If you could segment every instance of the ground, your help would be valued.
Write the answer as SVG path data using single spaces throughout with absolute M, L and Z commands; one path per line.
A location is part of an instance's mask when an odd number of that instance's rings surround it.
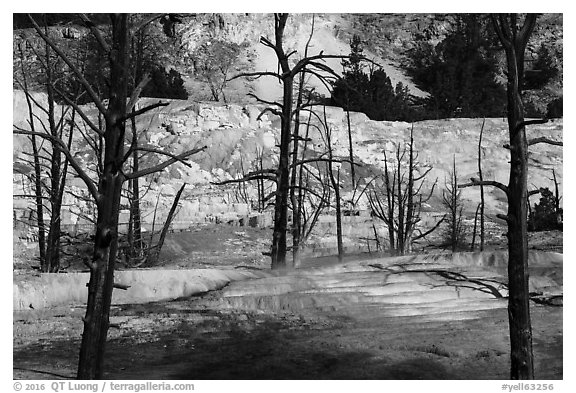
M 105 378 L 111 379 L 509 379 L 509 359 L 506 310 L 487 312 L 484 318 L 470 321 L 425 323 L 406 334 L 406 327 L 401 324 L 374 326 L 352 325 L 345 320 L 328 320 L 320 318 L 303 318 L 292 313 L 281 313 L 203 310 L 201 298 L 149 305 L 134 305 L 115 308 L 112 315 L 121 315 L 127 326 L 122 331 L 111 329 L 107 352 Z M 82 309 L 52 310 L 41 318 L 15 314 L 14 379 L 40 379 L 75 378 Z M 562 309 L 535 305 L 532 311 L 537 378 L 542 379 L 562 379 Z
M 300 271 L 279 273 L 263 279 L 234 282 L 221 290 L 201 296 L 149 304 L 116 305 L 112 309 L 105 372 L 106 379 L 509 379 L 509 349 L 506 299 L 481 291 L 484 287 L 447 279 L 432 271 L 454 268 L 458 261 L 416 256 L 405 259 L 383 258 L 371 259 L 365 256 L 349 258 L 339 265 L 334 258 L 309 259 Z M 75 378 L 84 308 L 77 306 L 14 312 L 13 337 L 14 378 L 23 379 Z M 195 233 L 174 234 L 167 243 L 164 261 L 158 268 L 238 266 L 265 269 L 265 259 L 259 261 L 254 250 L 262 243 L 266 231 L 252 228 L 222 227 Z M 531 301 L 536 375 L 538 379 L 563 379 L 562 307 L 537 304 Z M 490 268 L 468 261 L 454 271 L 491 283 L 502 280 L 502 262 L 496 260 Z M 531 247 L 561 251 L 561 233 L 532 235 Z M 544 262 L 538 264 L 537 277 L 562 280 L 561 264 L 551 265 Z M 199 253 L 190 253 L 187 244 Z

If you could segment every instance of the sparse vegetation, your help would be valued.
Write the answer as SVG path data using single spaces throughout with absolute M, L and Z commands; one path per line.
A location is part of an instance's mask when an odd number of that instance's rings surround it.
M 363 45 L 359 36 L 355 34 L 350 43 L 351 52 L 348 58 L 343 60 L 342 64 L 344 69 L 342 77 L 338 79 L 333 83 L 331 103 L 348 111 L 363 112 L 372 120 L 411 121 L 414 117 L 414 110 L 411 105 L 408 89 L 400 82 L 393 86 L 385 71 L 371 63 L 367 65 L 363 53 Z M 363 72 L 368 67 L 368 73 Z
M 463 223 L 463 204 L 461 192 L 462 192 L 458 187 L 458 178 L 456 166 L 456 161 L 454 156 L 452 170 L 449 174 L 450 178 L 449 180 L 445 179 L 445 186 L 442 192 L 442 201 L 444 206 L 448 211 L 446 218 L 446 227 L 444 231 L 444 245 L 450 248 L 454 252 L 464 247 L 466 232 Z
M 400 144 L 396 145 L 395 154 L 392 160 L 392 166 L 389 170 L 388 156 L 384 150 L 384 173 L 381 178 L 371 184 L 367 195 L 372 215 L 383 221 L 388 230 L 389 249 L 400 255 L 411 252 L 414 242 L 425 237 L 437 229 L 444 218 L 441 219 L 431 228 L 423 232 L 418 226 L 421 220 L 421 213 L 423 205 L 430 199 L 436 185 L 435 180 L 428 193 L 423 195 L 422 190 L 427 175 L 431 170 L 431 166 L 421 170 L 418 160 L 418 153 L 414 150 L 413 125 L 410 132 L 410 139 L 407 147 Z
M 539 203 L 536 203 L 529 215 L 528 224 L 529 231 L 542 231 L 562 229 L 562 223 L 563 209 L 559 207 L 559 197 L 555 195 L 548 188 L 540 189 L 540 198 Z

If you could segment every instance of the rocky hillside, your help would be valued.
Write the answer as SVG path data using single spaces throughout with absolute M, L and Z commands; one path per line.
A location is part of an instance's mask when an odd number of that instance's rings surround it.
M 277 164 L 277 147 L 280 121 L 276 116 L 267 113 L 258 119 L 262 108 L 256 106 L 173 100 L 169 105 L 139 118 L 137 125 L 140 135 L 140 144 L 162 149 L 178 154 L 188 149 L 204 145 L 208 147 L 203 153 L 190 157 L 190 168 L 178 163 L 166 169 L 161 173 L 147 178 L 141 184 L 145 191 L 142 204 L 145 226 L 150 229 L 155 218 L 157 228 L 167 214 L 175 194 L 184 182 L 188 185 L 181 201 L 181 206 L 173 224 L 173 229 L 186 229 L 205 222 L 218 222 L 247 223 L 252 220 L 262 226 L 271 225 L 271 213 L 256 212 L 256 188 L 253 184 L 241 189 L 236 185 L 217 186 L 214 182 L 237 178 L 256 167 L 258 153 L 263 153 L 263 167 L 275 168 Z M 483 119 L 448 119 L 437 121 L 426 121 L 413 124 L 415 145 L 423 171 L 432 168 L 422 189 L 427 193 L 436 178 L 438 182 L 432 199 L 425 207 L 430 223 L 445 211 L 441 204 L 441 194 L 455 158 L 459 182 L 468 182 L 469 178 L 477 176 L 477 143 Z M 365 183 L 384 169 L 384 150 L 388 154 L 389 164 L 397 145 L 408 142 L 411 124 L 399 122 L 379 122 L 370 120 L 362 113 L 350 113 L 355 160 L 362 166 L 356 171 Z M 507 123 L 505 119 L 486 119 L 482 148 L 484 178 L 508 183 L 508 151 L 502 147 L 507 141 Z M 554 168 L 561 186 L 563 181 L 563 148 L 542 144 L 531 147 L 529 181 L 530 187 L 553 187 L 551 176 Z M 85 188 L 81 180 L 70 176 L 68 183 L 71 193 L 66 195 L 63 220 L 70 230 L 90 230 L 91 226 L 81 214 L 90 212 L 90 206 L 73 195 L 83 195 Z M 23 175 L 32 169 L 24 161 L 32 148 L 25 137 L 14 136 L 14 195 L 31 194 L 30 185 Z M 332 134 L 334 151 L 337 157 L 348 157 L 347 119 L 342 108 L 326 107 L 326 115 Z M 487 188 L 486 213 L 492 218 L 506 210 L 505 197 L 499 189 Z M 558 140 L 562 140 L 563 122 L 560 120 L 529 128 L 530 137 L 547 136 Z M 79 135 L 73 146 L 75 156 L 88 167 L 94 166 L 94 154 Z M 27 110 L 23 94 L 17 90 L 14 94 L 14 124 L 26 126 Z M 462 191 L 467 217 L 472 217 L 479 199 L 479 189 L 467 188 Z M 343 164 L 341 168 L 342 191 L 344 200 L 353 199 L 354 191 L 351 187 L 349 165 Z M 30 198 L 14 198 L 14 217 L 26 219 L 31 202 Z M 310 136 L 316 154 L 324 153 L 325 149 L 320 132 L 311 128 Z M 363 212 L 358 220 L 370 220 L 366 198 L 361 198 L 357 206 Z M 140 168 L 157 163 L 159 159 L 146 156 L 141 161 Z M 123 230 L 128 219 L 128 209 L 120 215 Z M 36 96 L 40 103 L 46 98 L 41 95 Z
M 394 85 L 399 82 L 408 87 L 411 94 L 418 97 L 428 95 L 414 84 L 407 72 L 407 53 L 414 48 L 417 35 L 434 23 L 436 35 L 428 39 L 432 45 L 438 44 L 446 35 L 454 19 L 446 14 L 291 14 L 285 32 L 285 52 L 297 51 L 293 58 L 300 59 L 312 31 L 312 21 L 314 16 L 314 25 L 309 54 L 325 53 L 347 55 L 350 51 L 350 40 L 355 33 L 363 40 L 364 55 L 382 67 Z M 277 71 L 277 61 L 272 50 L 259 42 L 261 36 L 273 38 L 273 17 L 269 14 L 198 14 L 180 27 L 184 50 L 182 54 L 192 60 L 196 49 L 207 42 L 218 40 L 236 43 L 243 48 L 235 65 L 236 71 Z M 529 43 L 526 58 L 529 63 L 537 57 L 537 52 L 542 44 L 555 53 L 560 73 L 545 89 L 549 95 L 557 96 L 562 94 L 563 19 L 561 14 L 543 14 Z M 274 78 L 261 78 L 253 81 L 233 81 L 227 89 L 230 102 L 246 102 L 246 91 L 252 91 L 261 98 L 268 100 L 277 98 L 281 93 L 281 87 Z M 202 100 L 210 97 L 205 85 L 198 82 L 192 69 L 188 69 L 187 78 L 190 93 L 199 95 Z M 328 94 L 325 86 L 311 78 L 309 83 L 322 94 Z M 330 59 L 325 62 L 340 74 L 342 67 L 338 59 Z M 546 95 L 539 92 L 540 100 Z
M 393 85 L 399 82 L 408 87 L 411 94 L 420 97 L 428 95 L 413 83 L 407 72 L 407 52 L 414 48 L 416 37 L 434 21 L 436 34 L 428 40 L 435 45 L 443 39 L 453 22 L 449 14 L 314 14 L 301 14 L 295 13 L 290 15 L 284 34 L 286 52 L 297 51 L 290 59 L 296 60 L 303 56 L 305 45 L 311 35 L 313 18 L 314 26 L 309 52 L 313 55 L 318 53 L 347 55 L 350 51 L 350 40 L 355 33 L 363 40 L 365 56 L 384 68 Z M 277 71 L 277 62 L 273 51 L 260 43 L 260 37 L 274 38 L 273 29 L 274 20 L 272 14 L 236 13 L 188 14 L 181 24 L 177 25 L 177 39 L 171 40 L 165 38 L 161 45 L 166 52 L 159 55 L 168 69 L 173 67 L 182 73 L 190 98 L 198 101 L 211 99 L 211 94 L 206 82 L 199 78 L 194 65 L 197 59 L 197 48 L 220 41 L 238 45 L 240 52 L 227 74 L 228 78 L 242 71 Z M 560 74 L 544 89 L 548 95 L 562 96 L 563 14 L 542 14 L 527 48 L 526 60 L 530 62 L 536 58 L 538 50 L 543 43 L 553 54 Z M 240 103 L 254 103 L 246 94 L 251 91 L 265 100 L 276 99 L 281 93 L 281 87 L 274 78 L 261 78 L 253 80 L 240 79 L 229 82 L 225 90 L 227 102 Z M 50 27 L 66 41 L 77 40 L 88 31 L 68 14 L 62 14 L 62 22 Z M 18 57 L 17 44 L 23 40 L 36 40 L 31 28 L 14 29 L 14 59 Z M 327 87 L 311 78 L 310 83 L 319 93 L 328 95 Z M 330 59 L 325 63 L 339 73 L 343 70 L 339 59 Z M 541 92 L 536 94 L 541 100 L 546 95 Z M 94 20 L 102 22 L 101 16 Z M 14 26 L 27 27 L 21 23 Z

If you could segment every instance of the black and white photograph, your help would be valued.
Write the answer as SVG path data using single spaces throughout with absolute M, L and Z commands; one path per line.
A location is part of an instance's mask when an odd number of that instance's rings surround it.
M 12 250 L 12 380 L 24 390 L 81 391 L 92 387 L 74 380 L 106 380 L 106 389 L 125 390 L 127 386 L 113 381 L 150 381 L 139 390 L 216 390 L 195 381 L 352 380 L 356 381 L 495 380 L 494 391 L 561 389 L 564 378 L 563 289 L 564 160 L 563 155 L 563 12 L 555 12 L 423 12 L 365 12 L 254 12 L 194 12 L 194 4 L 167 4 L 162 12 L 112 13 L 76 13 L 82 4 L 48 13 L 12 13 Z M 514 382 L 531 379 L 532 389 Z

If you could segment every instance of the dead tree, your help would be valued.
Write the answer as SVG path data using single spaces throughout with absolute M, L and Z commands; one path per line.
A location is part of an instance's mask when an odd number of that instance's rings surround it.
M 510 379 L 534 379 L 534 369 L 532 345 L 532 331 L 529 306 L 527 221 L 528 211 L 527 203 L 529 194 L 527 186 L 528 146 L 538 143 L 548 143 L 561 146 L 563 143 L 545 138 L 526 139 L 526 126 L 544 123 L 548 120 L 524 120 L 524 108 L 521 96 L 524 74 L 524 59 L 526 46 L 535 26 L 537 18 L 535 14 L 527 14 L 521 26 L 517 14 L 500 14 L 490 16 L 496 32 L 505 51 L 507 63 L 507 113 L 510 143 L 505 146 L 510 152 L 510 176 L 508 185 L 493 181 L 473 179 L 471 183 L 458 186 L 462 187 L 485 185 L 497 187 L 505 193 L 508 201 L 508 211 L 506 215 L 499 214 L 498 217 L 506 221 L 508 226 L 507 234 L 509 259 L 508 264 L 508 275 L 509 297 L 508 307 L 511 353 Z
M 158 261 L 160 254 L 161 250 L 163 246 L 171 224 L 175 214 L 182 194 L 185 188 L 186 184 L 185 182 L 179 190 L 176 195 L 174 199 L 168 215 L 162 229 L 158 243 L 150 250 L 147 256 L 146 263 L 149 265 L 153 264 Z
M 559 193 L 559 185 L 556 174 L 554 168 L 552 171 L 555 190 L 554 195 L 555 206 L 555 210 L 557 218 L 556 217 L 557 223 L 559 228 L 563 229 L 563 210 L 560 206 L 560 201 L 562 198 Z
M 129 147 L 125 152 L 125 123 L 132 118 L 166 104 L 161 102 L 149 105 L 136 111 L 129 112 L 128 93 L 129 37 L 132 33 L 128 14 L 111 14 L 110 19 L 110 40 L 105 39 L 101 30 L 83 14 L 82 18 L 101 48 L 107 55 L 110 70 L 107 79 L 109 90 L 107 105 L 98 95 L 79 69 L 49 35 L 45 34 L 32 17 L 30 19 L 37 33 L 63 61 L 78 80 L 104 120 L 103 127 L 98 127 L 82 109 L 64 95 L 62 97 L 78 114 L 95 134 L 103 139 L 102 150 L 97 152 L 95 156 L 103 160 L 98 164 L 101 171 L 97 180 L 91 178 L 62 139 L 48 133 L 19 128 L 14 131 L 20 134 L 38 136 L 49 140 L 60 147 L 63 154 L 78 176 L 83 180 L 97 207 L 96 230 L 92 257 L 85 260 L 90 270 L 90 279 L 88 285 L 88 298 L 79 359 L 78 379 L 97 379 L 103 377 L 104 358 L 106 339 L 109 326 L 109 314 L 114 282 L 114 272 L 118 246 L 118 220 L 123 182 L 157 172 L 176 162 L 182 162 L 191 155 L 204 150 L 204 148 L 195 149 L 176 155 L 153 149 L 147 151 L 168 156 L 166 160 L 154 166 L 134 172 L 126 172 L 125 163 L 136 148 L 142 151 L 142 147 Z
M 412 244 L 418 240 L 424 238 L 437 229 L 447 216 L 442 217 L 433 227 L 423 233 L 418 227 L 421 220 L 421 208 L 431 197 L 438 181 L 434 182 L 428 195 L 424 197 L 421 193 L 425 178 L 432 168 L 427 168 L 419 176 L 415 173 L 419 166 L 417 161 L 418 155 L 414 150 L 413 125 L 410 132 L 410 139 L 407 151 L 405 146 L 397 145 L 394 159 L 395 167 L 389 169 L 387 153 L 384 149 L 384 173 L 381 177 L 381 182 L 370 185 L 370 191 L 366 193 L 373 215 L 384 222 L 388 230 L 390 249 L 401 255 L 411 251 Z M 408 159 L 405 158 L 408 151 Z
M 128 236 L 129 238 L 129 254 L 128 258 L 132 259 L 142 257 L 143 244 L 141 224 L 140 193 L 140 188 L 139 179 L 135 178 L 129 182 L 130 193 L 129 194 L 130 210 Z M 131 120 L 132 140 L 132 146 L 138 147 L 138 137 L 136 125 L 136 120 L 133 116 Z M 139 169 L 139 158 L 137 149 L 134 149 L 132 157 L 132 171 L 137 172 Z
M 480 194 L 481 200 L 479 206 L 478 212 L 480 223 L 480 251 L 483 251 L 484 247 L 485 239 L 485 212 L 484 214 L 485 207 L 485 203 L 484 186 L 480 184 Z M 481 162 L 482 158 L 482 140 L 485 123 L 485 118 L 483 121 L 479 137 L 478 148 L 478 173 L 480 182 L 484 181 L 483 180 L 483 175 Z M 474 248 L 474 240 L 472 246 Z
M 40 155 L 37 143 L 36 135 L 31 135 L 30 139 L 32 147 L 34 175 L 30 177 L 34 184 L 34 190 L 36 218 L 38 229 L 38 236 L 40 263 L 41 271 L 45 272 L 49 270 L 49 266 L 46 262 L 46 243 L 45 236 L 46 234 L 44 218 L 43 185 L 41 176 Z M 20 53 L 21 68 L 22 74 L 22 80 L 21 85 L 25 93 L 29 116 L 28 123 L 31 131 L 36 133 L 35 119 L 32 100 L 28 89 L 27 76 L 28 70 L 25 70 L 23 49 L 19 47 Z
M 352 188 L 356 190 L 356 181 L 354 161 L 353 144 L 351 125 L 350 120 L 350 116 L 349 105 L 348 103 L 346 110 L 347 127 L 349 147 L 349 157 L 351 164 L 351 176 Z
M 455 252 L 461 245 L 464 241 L 464 237 L 465 233 L 462 221 L 462 217 L 463 205 L 461 195 L 461 190 L 458 189 L 458 182 L 455 155 L 453 161 L 453 167 L 450 173 L 450 181 L 445 181 L 445 187 L 442 193 L 442 200 L 443 204 L 448 210 L 447 221 L 448 227 L 445 233 L 445 245 L 450 247 L 452 252 Z
M 36 204 L 40 257 L 40 267 L 42 272 L 59 272 L 60 266 L 61 213 L 68 168 L 68 163 L 62 156 L 61 147 L 57 144 L 50 144 L 50 149 L 46 146 L 38 147 L 36 141 L 36 135 L 31 135 L 34 175 L 33 179 L 35 186 Z M 20 46 L 21 69 L 22 81 L 17 81 L 24 92 L 28 106 L 30 130 L 37 131 L 35 124 L 39 124 L 48 134 L 64 140 L 67 126 L 67 145 L 70 149 L 74 132 L 76 111 L 73 107 L 70 114 L 68 108 L 63 108 L 58 118 L 56 111 L 56 85 L 57 78 L 54 74 L 56 66 L 49 45 L 45 44 L 43 54 L 31 44 L 30 49 L 44 70 L 44 79 L 42 83 L 47 95 L 47 102 L 46 107 L 31 96 L 26 75 L 32 71 L 24 68 L 24 52 Z M 44 114 L 47 120 L 34 115 L 33 106 L 39 108 Z M 41 178 L 41 167 L 46 168 L 49 175 L 47 180 Z M 44 190 L 49 195 L 45 198 L 50 204 L 44 207 Z M 46 229 L 44 221 L 46 214 L 49 218 L 49 223 Z M 47 33 L 46 25 L 43 30 Z
M 289 196 L 292 208 L 292 263 L 295 268 L 301 265 L 301 252 L 302 244 L 305 239 L 303 235 L 303 217 L 305 206 L 303 205 L 305 196 L 305 192 L 303 186 L 303 178 L 302 178 L 304 166 L 300 166 L 292 165 L 290 181 L 290 194 Z M 300 139 L 300 110 L 302 106 L 304 98 L 305 80 L 306 74 L 302 71 L 299 76 L 294 123 L 292 139 L 292 160 L 295 161 L 299 159 L 301 141 L 304 145 L 301 154 L 303 159 L 307 156 L 308 138 L 310 126 L 311 114 L 309 115 L 306 130 L 306 137 L 302 142 Z M 311 31 L 304 49 L 304 57 L 307 57 L 310 44 L 314 31 L 315 17 L 313 14 L 312 21 Z
M 342 262 L 344 255 L 342 232 L 342 217 L 341 208 L 340 185 L 340 169 L 338 167 L 337 176 L 334 175 L 334 170 L 333 166 L 334 160 L 332 142 L 332 131 L 328 124 L 326 116 L 326 109 L 324 105 L 323 117 L 324 133 L 326 140 L 326 146 L 328 150 L 328 155 L 327 170 L 334 193 L 335 199 L 335 208 L 336 220 L 337 238 L 338 260 Z
M 295 202 L 292 206 L 293 212 L 293 233 L 292 231 L 293 239 L 292 250 L 294 267 L 299 267 L 301 263 L 301 253 L 306 243 L 324 210 L 329 207 L 331 198 L 331 186 L 329 182 L 326 166 L 321 166 L 321 159 L 322 155 L 314 157 L 308 157 L 310 138 L 310 129 L 315 126 L 311 122 L 313 112 L 311 110 L 309 113 L 300 159 L 293 165 L 296 183 L 294 187 L 296 197 Z
M 274 14 L 274 42 L 265 37 L 261 37 L 260 42 L 267 47 L 273 50 L 280 66 L 278 72 L 255 72 L 236 75 L 233 79 L 240 77 L 251 77 L 258 78 L 266 76 L 274 77 L 282 83 L 283 93 L 281 102 L 270 102 L 251 95 L 260 102 L 269 105 L 265 111 L 270 112 L 280 117 L 281 121 L 279 156 L 278 168 L 275 172 L 276 181 L 274 224 L 271 253 L 272 269 L 286 268 L 286 258 L 287 246 L 286 242 L 289 194 L 290 186 L 290 163 L 291 145 L 293 138 L 293 131 L 292 127 L 294 112 L 294 84 L 295 78 L 299 73 L 304 72 L 318 77 L 323 72 L 338 77 L 333 71 L 323 63 L 323 59 L 332 58 L 344 59 L 348 56 L 319 54 L 304 57 L 291 66 L 290 57 L 298 52 L 294 51 L 286 53 L 284 47 L 284 32 L 289 14 Z

